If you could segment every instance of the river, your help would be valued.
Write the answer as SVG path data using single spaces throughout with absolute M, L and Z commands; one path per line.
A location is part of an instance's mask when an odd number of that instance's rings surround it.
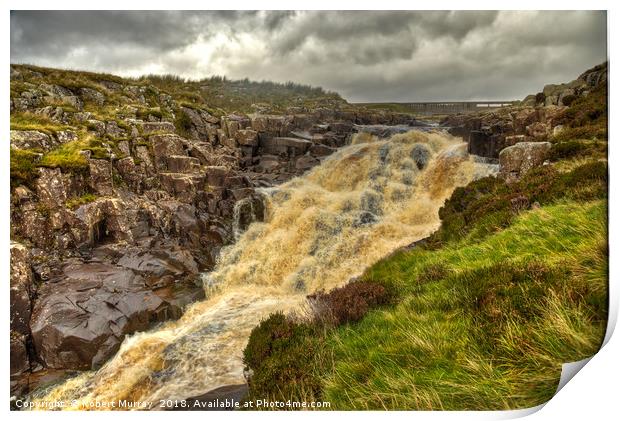
M 355 135 L 350 145 L 342 148 L 304 175 L 277 187 L 263 190 L 266 210 L 265 222 L 253 222 L 233 245 L 223 249 L 216 268 L 203 276 L 208 299 L 191 305 L 179 320 L 167 323 L 152 331 L 138 333 L 126 338 L 117 354 L 99 370 L 88 372 L 37 394 L 36 399 L 76 401 L 74 409 L 89 408 L 92 401 L 113 401 L 124 400 L 157 402 L 161 399 L 181 399 L 197 395 L 224 385 L 243 383 L 242 352 L 252 328 L 269 313 L 277 311 L 304 313 L 306 295 L 321 289 L 327 290 L 342 285 L 394 250 L 426 237 L 439 227 L 438 210 L 454 189 L 480 177 L 494 173 L 497 167 L 478 161 L 467 154 L 466 143 L 440 131 L 409 131 L 382 140 L 363 132 Z

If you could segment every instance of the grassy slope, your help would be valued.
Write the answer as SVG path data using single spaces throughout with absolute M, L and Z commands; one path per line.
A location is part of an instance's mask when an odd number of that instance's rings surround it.
M 375 265 L 365 276 L 366 280 L 385 281 L 395 284 L 402 300 L 396 307 L 372 311 L 358 324 L 344 326 L 330 332 L 328 342 L 333 348 L 333 369 L 324 381 L 324 398 L 332 402 L 332 408 L 349 409 L 502 409 L 534 406 L 548 400 L 556 389 L 561 370 L 561 363 L 585 358 L 596 352 L 604 333 L 607 283 L 606 204 L 603 200 L 584 204 L 564 203 L 525 213 L 510 227 L 478 243 L 451 245 L 435 251 L 416 249 L 398 254 Z

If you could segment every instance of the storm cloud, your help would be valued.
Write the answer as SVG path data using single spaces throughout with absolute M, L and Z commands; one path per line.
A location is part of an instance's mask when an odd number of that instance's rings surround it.
M 219 74 L 233 79 L 246 77 L 256 80 L 292 81 L 320 86 L 338 92 L 351 101 L 495 100 L 518 99 L 537 91 L 545 84 L 572 80 L 586 69 L 607 59 L 606 12 L 565 11 L 272 11 L 12 11 L 11 16 L 11 62 L 114 73 L 124 76 L 136 76 L 149 73 L 171 73 L 194 79 Z

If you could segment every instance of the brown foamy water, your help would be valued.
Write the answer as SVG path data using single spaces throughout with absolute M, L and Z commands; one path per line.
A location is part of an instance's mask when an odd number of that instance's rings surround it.
M 223 250 L 215 270 L 204 276 L 208 299 L 189 307 L 181 319 L 167 323 L 152 331 L 135 334 L 125 339 L 118 353 L 99 370 L 85 373 L 53 388 L 37 399 L 44 401 L 77 401 L 77 409 L 90 407 L 91 402 L 127 400 L 157 402 L 161 399 L 180 399 L 198 395 L 222 385 L 243 383 L 242 353 L 252 328 L 263 318 L 275 311 L 294 312 L 304 305 L 306 295 L 321 289 L 327 290 L 342 285 L 394 250 L 427 236 L 439 227 L 438 210 L 456 187 L 465 185 L 474 179 L 494 173 L 495 166 L 477 162 L 467 154 L 465 143 L 444 133 L 411 131 L 382 141 L 365 134 L 356 135 L 350 145 L 339 150 L 306 174 L 276 188 L 263 190 L 268 213 L 265 222 L 252 223 L 235 244 Z

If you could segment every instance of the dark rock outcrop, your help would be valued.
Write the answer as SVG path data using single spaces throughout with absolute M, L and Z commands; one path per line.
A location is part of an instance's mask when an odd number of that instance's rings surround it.
M 40 288 L 41 299 L 37 300 L 33 312 L 31 327 L 34 344 L 39 359 L 47 367 L 57 369 L 77 368 L 85 369 L 98 367 L 116 352 L 125 335 L 147 329 L 155 323 L 170 319 L 168 312 L 172 311 L 177 316 L 180 312 L 178 308 L 171 309 L 171 305 L 150 289 L 145 278 L 126 266 L 121 267 L 106 263 L 90 263 L 76 262 L 65 265 L 61 276 L 46 283 Z M 178 273 L 170 265 L 154 257 L 138 259 L 134 256 L 125 258 L 126 265 L 146 265 L 147 271 L 155 268 L 159 274 Z

